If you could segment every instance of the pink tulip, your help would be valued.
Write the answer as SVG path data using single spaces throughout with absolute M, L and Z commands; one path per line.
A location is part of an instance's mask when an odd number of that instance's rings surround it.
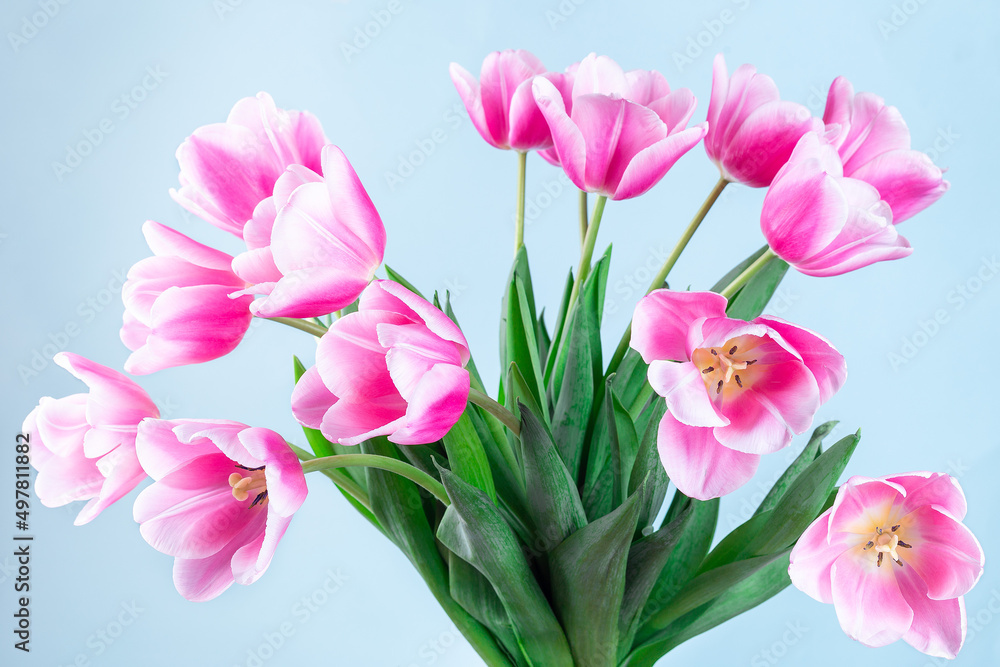
M 143 226 L 143 232 L 154 255 L 139 262 L 130 269 L 121 293 L 126 309 L 120 338 L 133 353 L 125 363 L 125 371 L 134 374 L 148 374 L 164 368 L 208 361 L 226 355 L 237 346 L 249 327 L 252 318 L 249 307 L 253 297 L 247 296 L 231 299 L 229 293 L 246 287 L 246 283 L 232 272 L 230 255 L 201 244 L 166 226 L 150 221 Z
M 178 591 L 188 600 L 203 601 L 217 597 L 234 582 L 250 585 L 264 574 L 293 516 L 306 498 L 307 489 L 302 467 L 284 439 L 275 432 L 230 421 L 146 419 L 140 424 L 136 448 L 141 465 L 156 482 L 140 493 L 133 508 L 143 538 L 157 550 L 174 557 L 173 580 Z
M 808 131 L 823 131 L 823 122 L 802 105 L 781 99 L 776 85 L 769 76 L 757 73 L 754 66 L 746 64 L 739 67 L 729 79 L 723 54 L 718 54 L 714 59 L 712 91 L 708 112 L 709 129 L 704 143 L 707 155 L 719 168 L 723 178 L 731 182 L 739 182 L 752 187 L 765 187 L 770 185 L 776 174 L 788 160 L 797 142 Z
M 726 318 L 727 300 L 719 294 L 702 292 L 677 292 L 661 288 L 641 299 L 634 312 L 631 344 L 649 365 L 648 378 L 653 389 L 666 400 L 668 410 L 659 426 L 658 448 L 665 470 L 680 491 L 701 501 L 728 494 L 748 481 L 755 472 L 761 455 L 787 447 L 793 435 L 807 431 L 818 408 L 839 390 L 846 378 L 845 360 L 825 339 L 810 331 L 774 317 L 761 316 L 750 322 Z
M 672 92 L 665 77 L 658 71 L 637 70 L 625 71 L 611 58 L 591 53 L 581 61 L 568 67 L 564 74 L 551 73 L 546 76 L 560 92 L 566 114 L 572 116 L 573 105 L 577 99 L 589 95 L 601 95 L 623 99 L 648 108 L 653 111 L 668 128 L 671 134 L 685 128 L 695 109 L 697 101 L 689 89 L 682 88 Z M 561 165 L 556 146 L 538 152 L 542 157 L 555 166 Z
M 32 465 L 38 470 L 34 491 L 46 507 L 56 507 L 80 500 L 89 500 L 75 520 L 76 526 L 88 523 L 105 509 L 128 493 L 147 476 L 136 457 L 135 442 L 138 425 L 145 417 L 159 417 L 158 409 L 145 391 L 121 373 L 69 352 L 60 352 L 53 360 L 87 385 L 91 391 L 57 399 L 43 397 L 25 420 L 22 430 L 29 435 Z
M 926 154 L 911 149 L 910 133 L 898 109 L 892 106 L 886 106 L 882 98 L 872 93 L 855 94 L 851 84 L 845 77 L 839 77 L 832 83 L 828 96 L 823 120 L 835 136 L 834 141 L 844 165 L 844 175 L 867 182 L 877 189 L 881 199 L 887 202 L 893 213 L 893 219 L 896 224 L 911 217 L 936 201 L 949 189 L 950 184 L 943 179 L 943 173 Z
M 794 585 L 818 601 L 834 604 L 841 627 L 851 638 L 874 648 L 902 639 L 927 655 L 954 659 L 961 647 L 967 631 L 963 595 L 970 591 L 984 571 L 984 552 L 975 537 L 961 522 L 967 511 L 965 496 L 955 478 L 942 473 L 918 472 L 874 479 L 854 476 L 841 486 L 833 505 L 806 529 L 791 552 L 789 574 Z
M 187 210 L 226 231 L 241 237 L 244 225 L 252 217 L 255 207 L 272 193 L 276 181 L 289 165 L 298 164 L 319 172 L 321 147 L 328 144 L 318 120 L 308 112 L 288 111 L 276 107 L 270 95 L 261 91 L 256 97 L 243 98 L 234 106 L 225 123 L 216 123 L 200 127 L 180 145 L 175 154 L 181 168 L 179 190 L 171 190 L 171 196 Z
M 830 276 L 842 274 L 874 263 L 908 256 L 912 251 L 906 239 L 898 234 L 892 222 L 893 213 L 876 188 L 864 181 L 843 176 L 843 168 L 835 148 L 815 133 L 808 133 L 800 139 L 787 164 L 779 171 L 765 197 L 761 217 L 761 228 L 772 250 L 802 273 L 814 276 Z
M 330 144 L 322 150 L 323 177 L 301 165 L 292 165 L 276 180 L 274 195 L 260 202 L 243 231 L 248 251 L 237 256 L 232 263 L 233 271 L 252 286 L 234 294 L 266 294 L 265 298 L 252 302 L 251 313 L 263 317 L 284 317 L 306 318 L 329 314 L 352 303 L 372 279 L 383 258 L 386 236 L 381 219 L 350 163 L 339 148 Z
M 698 143 L 707 131 L 704 124 L 684 129 L 696 103 L 692 95 L 679 95 L 665 102 L 659 110 L 612 95 L 598 94 L 584 94 L 574 99 L 568 112 L 563 97 L 552 81 L 539 77 L 531 84 L 534 96 L 551 129 L 555 149 L 564 171 L 578 188 L 617 200 L 639 196 L 655 185 L 682 155 Z
M 424 444 L 437 441 L 459 420 L 466 406 L 471 378 L 465 367 L 470 357 L 467 343 L 461 331 L 446 315 L 426 301 L 395 282 L 378 279 L 361 294 L 358 310 L 336 321 L 319 341 L 315 366 L 306 371 L 292 394 L 292 411 L 299 422 L 308 427 L 320 429 L 328 439 L 346 445 L 356 445 L 375 436 L 384 435 L 397 444 Z
M 497 148 L 524 151 L 552 147 L 552 140 L 548 126 L 532 96 L 531 81 L 537 75 L 547 75 L 546 69 L 534 55 L 525 50 L 507 50 L 490 53 L 483 62 L 479 81 L 457 63 L 450 64 L 450 75 L 476 129 L 489 144 Z

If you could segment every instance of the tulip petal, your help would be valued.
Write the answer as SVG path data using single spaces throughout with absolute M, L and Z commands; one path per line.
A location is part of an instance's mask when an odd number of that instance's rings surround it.
M 922 506 L 902 518 L 905 540 L 913 546 L 902 555 L 907 565 L 912 567 L 926 584 L 928 597 L 934 600 L 954 598 L 968 593 L 982 575 L 984 564 L 984 552 L 972 532 L 960 522 L 933 506 Z
M 536 77 L 532 83 L 533 96 L 549 127 L 558 161 L 571 181 L 581 190 L 587 190 L 586 176 L 587 158 L 587 144 L 581 131 L 567 113 L 563 96 L 552 82 L 543 77 Z
M 960 597 L 942 600 L 935 600 L 928 597 L 926 584 L 914 570 L 905 567 L 895 573 L 903 596 L 913 612 L 913 622 L 902 639 L 926 655 L 951 659 L 956 657 L 964 642 L 967 628 L 964 600 Z
M 700 318 L 725 317 L 726 298 L 712 292 L 683 292 L 661 289 L 652 292 L 639 301 L 634 311 L 631 344 L 648 364 L 657 359 L 679 361 L 689 360 L 686 344 L 689 329 L 694 321 Z
M 214 554 L 205 558 L 197 559 L 176 558 L 174 563 L 173 572 L 174 587 L 187 599 L 193 601 L 205 601 L 215 598 L 227 589 L 234 581 L 232 563 L 235 553 L 243 546 L 258 539 L 259 535 L 265 530 L 266 512 L 255 512 L 242 526 L 241 530 L 224 547 Z
M 830 530 L 857 534 L 861 536 L 871 535 L 876 529 L 886 525 L 890 518 L 893 507 L 906 495 L 906 489 L 900 485 L 883 479 L 875 479 L 858 476 L 852 476 L 839 490 L 831 510 L 830 521 Z
M 328 409 L 323 418 L 320 430 L 328 440 L 352 447 L 373 437 L 391 434 L 403 424 L 406 411 L 406 403 L 400 398 L 386 396 L 376 400 L 357 401 L 342 398 Z
M 934 164 L 926 154 L 912 150 L 895 150 L 880 154 L 851 172 L 850 177 L 868 182 L 874 186 L 883 200 L 887 202 L 892 211 L 892 222 L 897 224 L 911 217 L 937 201 L 950 187 L 950 182 L 943 180 L 943 171 Z
M 617 200 L 627 199 L 638 196 L 646 192 L 660 181 L 678 159 L 696 145 L 705 135 L 707 127 L 704 123 L 668 136 L 644 148 L 634 155 L 627 158 L 628 162 L 620 178 L 612 199 Z M 619 157 L 626 160 L 627 152 Z
M 832 510 L 828 509 L 815 520 L 803 533 L 796 542 L 790 556 L 789 574 L 794 586 L 816 600 L 825 603 L 832 603 L 831 572 L 833 564 L 844 552 L 858 544 L 858 536 L 848 533 L 829 533 L 829 518 Z
M 770 185 L 776 174 L 788 161 L 799 139 L 809 131 L 823 131 L 823 123 L 812 115 L 806 107 L 790 101 L 775 100 L 766 103 L 755 109 L 739 127 L 728 143 L 722 158 L 729 176 L 751 187 L 765 187 Z
M 314 365 L 305 371 L 294 387 L 291 399 L 291 407 L 293 415 L 300 424 L 313 429 L 319 429 L 324 415 L 331 405 L 338 401 L 337 397 L 327 389 L 320 376 L 318 367 Z
M 495 147 L 501 147 L 493 135 L 487 122 L 479 85 L 472 74 L 456 63 L 450 63 L 449 72 L 452 80 L 475 128 L 486 142 Z
M 668 412 L 664 416 L 659 425 L 657 445 L 661 461 L 670 479 L 683 494 L 696 499 L 707 500 L 728 494 L 742 486 L 751 479 L 758 466 L 760 457 L 731 450 L 717 441 L 713 434 L 713 429 L 687 426 L 680 423 Z
M 653 360 L 649 366 L 648 379 L 653 389 L 665 399 L 669 410 L 675 419 L 684 425 L 702 427 L 726 426 L 730 421 L 717 411 L 710 398 L 700 369 L 691 362 L 676 363 L 671 361 Z
M 443 363 L 434 366 L 422 376 L 409 398 L 402 426 L 388 436 L 389 441 L 399 444 L 424 444 L 436 441 L 443 437 L 460 418 L 466 407 L 470 385 L 469 372 L 460 366 Z
M 847 635 L 867 646 L 878 647 L 887 645 L 903 637 L 910 628 L 914 614 L 901 593 L 896 577 L 897 566 L 890 564 L 877 568 L 875 560 L 868 554 L 860 552 L 860 547 L 844 553 L 833 563 L 831 581 L 832 596 L 838 618 L 842 628 Z
M 951 476 L 943 473 L 921 472 L 909 473 L 909 474 L 890 476 L 886 480 L 900 485 L 906 489 L 906 496 L 900 508 L 902 512 L 908 513 L 926 505 L 933 505 L 943 510 L 960 522 L 965 517 L 967 510 L 967 503 L 964 493 L 956 480 Z
M 753 321 L 763 323 L 776 331 L 786 343 L 792 347 L 815 378 L 820 390 L 819 400 L 820 404 L 825 403 L 843 386 L 847 376 L 846 363 L 843 356 L 824 338 L 816 333 L 777 317 L 769 316 L 760 316 Z

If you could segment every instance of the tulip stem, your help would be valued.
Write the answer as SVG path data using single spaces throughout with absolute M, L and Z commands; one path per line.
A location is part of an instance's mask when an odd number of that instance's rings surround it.
M 581 248 L 584 246 L 589 225 L 588 192 L 581 190 L 579 194 L 579 223 Z
M 358 466 L 376 468 L 397 474 L 412 481 L 432 494 L 446 506 L 450 505 L 450 500 L 443 485 L 428 474 L 407 463 L 394 458 L 379 455 L 361 454 L 342 454 L 312 459 L 302 463 L 303 472 L 325 471 L 338 468 Z
M 749 266 L 726 287 L 719 292 L 723 296 L 727 299 L 730 299 L 772 259 L 777 256 L 768 246 L 763 254 Z
M 572 315 L 573 307 L 590 270 L 594 250 L 599 229 L 607 199 L 607 197 L 602 195 L 597 198 L 592 219 L 587 229 L 582 247 L 580 262 L 576 278 L 572 288 L 566 312 L 568 318 Z
M 689 224 L 657 274 L 652 280 L 646 294 L 662 287 L 672 269 L 711 208 L 729 182 L 724 178 L 720 178 Z M 609 363 L 606 376 L 616 371 L 628 350 L 630 343 L 632 326 L 631 320 Z
M 515 436 L 519 436 L 520 432 L 520 426 L 519 421 L 513 413 L 483 392 L 471 387 L 468 398 L 469 402 L 482 408 L 490 414 L 494 416 L 510 430 Z
M 328 328 L 314 321 L 283 317 L 274 317 L 272 318 L 265 318 L 306 332 L 318 337 L 322 337 L 326 333 Z
M 527 153 L 519 150 L 518 155 L 518 176 L 517 199 L 517 212 L 515 226 L 515 256 L 524 243 L 525 192 L 526 174 L 526 163 Z
M 341 471 L 335 468 L 322 470 L 323 474 L 332 480 L 343 491 L 351 496 L 370 512 L 372 511 L 370 500 L 366 491 L 352 479 Z M 305 461 L 315 460 L 317 457 L 305 450 L 290 443 L 287 443 L 296 454 L 300 460 Z

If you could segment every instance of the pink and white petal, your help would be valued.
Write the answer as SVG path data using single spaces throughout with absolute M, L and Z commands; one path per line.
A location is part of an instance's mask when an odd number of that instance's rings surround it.
M 268 293 L 261 289 L 254 290 L 253 288 L 262 285 L 273 284 L 282 278 L 282 274 L 275 264 L 272 252 L 269 246 L 261 248 L 248 250 L 234 257 L 232 263 L 232 271 L 241 279 L 252 286 L 250 293 Z
M 335 203 L 334 209 L 336 225 L 330 229 L 335 233 L 365 261 L 372 265 L 372 271 L 380 264 L 383 258 L 386 242 L 386 231 L 377 210 L 354 169 L 340 148 L 332 144 L 323 148 L 323 176 L 330 195 L 330 201 Z M 295 200 L 294 193 L 289 199 L 290 204 Z
M 900 502 L 907 492 L 902 486 L 882 479 L 876 479 L 859 476 L 852 476 L 840 488 L 831 510 L 829 530 L 856 534 L 864 536 L 869 535 L 878 527 L 882 527 L 889 521 L 894 506 Z
M 572 92 L 572 98 L 575 103 L 582 96 L 591 94 L 612 95 L 622 98 L 628 98 L 632 91 L 629 79 L 624 71 L 614 60 L 607 56 L 598 56 L 594 53 L 589 53 L 578 65 L 574 73 Z
M 393 281 L 379 280 L 378 288 L 396 298 L 421 320 L 431 332 L 442 339 L 453 342 L 459 347 L 463 364 L 468 362 L 469 358 L 468 343 L 460 328 L 442 311 L 426 300 L 415 294 L 402 285 Z
M 761 457 L 731 450 L 717 441 L 713 434 L 713 429 L 687 426 L 677 421 L 668 411 L 659 424 L 657 443 L 660 458 L 669 478 L 683 494 L 703 501 L 723 496 L 746 484 L 756 471 Z
M 70 352 L 60 352 L 53 358 L 54 362 L 88 385 L 90 389 L 88 397 L 86 414 L 88 423 L 94 426 L 118 426 L 133 427 L 145 417 L 158 417 L 159 413 L 155 404 L 141 387 L 121 373 L 112 369 Z
M 380 323 L 402 324 L 411 322 L 405 316 L 385 311 L 361 310 L 337 319 L 317 345 L 316 364 L 323 382 L 330 391 L 342 400 L 358 398 L 380 397 L 396 393 L 387 368 L 385 357 L 386 351 L 377 340 L 377 327 Z
M 876 188 L 881 198 L 887 202 L 892 210 L 892 222 L 897 224 L 911 217 L 937 201 L 950 188 L 950 183 L 944 180 L 942 170 L 933 163 L 929 156 L 921 152 L 913 150 L 894 150 L 879 155 L 850 172 L 850 177 L 868 182 Z
M 708 127 L 703 123 L 696 126 L 668 136 L 644 148 L 630 158 L 620 177 L 612 199 L 617 200 L 626 199 L 638 196 L 646 192 L 661 180 L 678 159 L 695 146 L 704 136 Z M 620 142 L 619 151 L 624 147 Z M 637 126 L 631 124 L 630 129 Z
M 717 411 L 708 393 L 699 368 L 690 362 L 677 363 L 672 361 L 654 360 L 649 366 L 648 379 L 651 386 L 659 395 L 664 397 L 670 412 L 676 420 L 688 426 L 709 427 L 728 425 L 729 420 Z
M 816 333 L 777 317 L 769 316 L 760 316 L 753 321 L 763 323 L 776 331 L 784 341 L 792 347 L 815 378 L 820 390 L 820 404 L 826 403 L 846 382 L 847 371 L 845 359 L 828 340 Z
M 533 96 L 549 127 L 558 161 L 571 181 L 581 190 L 587 190 L 586 171 L 588 156 L 587 143 L 580 129 L 567 113 L 562 94 L 551 81 L 544 77 L 536 77 L 532 83 Z
M 238 549 L 233 556 L 231 563 L 233 575 L 236 582 L 242 585 L 248 585 L 258 580 L 268 568 L 275 552 L 277 545 L 283 536 L 291 520 L 291 516 L 282 516 L 272 513 L 267 514 L 265 531 L 254 540 Z
M 957 656 L 965 640 L 967 625 L 964 601 L 963 597 L 941 600 L 928 599 L 926 584 L 912 569 L 904 567 L 895 573 L 902 593 L 907 603 L 913 611 L 913 621 L 903 640 L 921 652 L 931 656 L 952 659 Z
M 324 384 L 319 373 L 318 367 L 314 365 L 305 371 L 294 387 L 291 398 L 291 409 L 294 417 L 301 424 L 310 428 L 319 429 L 321 425 L 324 414 L 338 399 Z
M 863 92 L 856 95 L 853 100 L 849 135 L 839 150 L 845 166 L 845 174 L 849 175 L 862 165 L 889 151 L 910 149 L 910 136 L 909 131 L 898 109 L 892 106 L 886 106 L 882 98 L 872 93 Z
M 416 324 L 408 325 L 379 325 L 379 341 L 388 349 L 386 361 L 391 378 L 403 399 L 409 401 L 425 373 L 438 364 L 449 364 L 460 368 L 463 364 L 457 346 L 449 341 L 443 341 L 421 325 Z
M 461 417 L 467 404 L 470 384 L 469 372 L 463 368 L 449 364 L 437 364 L 423 375 L 412 394 L 407 405 L 405 416 L 401 427 L 389 436 L 389 440 L 397 444 L 428 444 L 441 439 Z
M 250 311 L 254 316 L 267 318 L 276 317 L 311 318 L 335 312 L 353 303 L 369 283 L 371 276 L 366 273 L 360 275 L 351 267 L 333 265 L 312 267 L 289 271 L 274 284 L 264 298 L 254 301 L 250 306 Z
M 509 132 L 508 143 L 512 149 L 523 151 L 551 148 L 553 144 L 550 129 L 535 100 L 532 91 L 532 77 L 521 82 L 517 87 L 511 100 L 509 120 Z
M 835 124 L 848 129 L 850 122 L 854 96 L 854 89 L 849 80 L 842 76 L 838 76 L 832 83 L 829 90 L 823 117 L 823 122 L 828 125 Z M 846 138 L 846 131 L 843 138 Z
M 670 134 L 674 134 L 685 128 L 697 107 L 697 100 L 689 89 L 681 88 L 651 102 L 647 106 L 655 112 L 666 125 Z M 708 125 L 704 123 L 707 133 Z
M 842 628 L 847 635 L 867 646 L 878 647 L 887 645 L 903 637 L 909 629 L 913 620 L 913 612 L 901 593 L 896 577 L 897 566 L 877 567 L 875 559 L 857 549 L 842 554 L 833 564 L 831 582 L 833 602 Z
M 85 418 L 88 394 L 74 394 L 61 399 L 54 399 L 50 397 L 42 397 L 34 411 L 34 431 L 30 434 L 35 437 L 36 442 L 32 442 L 32 450 L 37 445 L 41 445 L 55 456 L 64 457 L 82 454 L 83 440 L 90 427 Z
M 902 503 L 900 510 L 904 513 L 908 513 L 923 506 L 932 505 L 947 512 L 951 516 L 960 521 L 965 517 L 967 510 L 967 503 L 964 493 L 956 479 L 948 474 L 935 472 L 915 472 L 887 477 L 888 481 L 898 484 L 906 489 L 906 496 Z
M 494 137 L 487 123 L 479 85 L 475 78 L 466 70 L 456 63 L 450 63 L 449 73 L 454 84 L 475 128 L 487 143 L 495 147 L 502 147 Z
M 151 332 L 149 326 L 138 319 L 132 311 L 126 310 L 123 314 L 123 324 L 120 330 L 119 335 L 121 340 L 129 350 L 135 351 L 144 346 Z
M 229 272 L 232 257 L 228 254 L 200 243 L 175 230 L 152 220 L 145 222 L 142 228 L 143 234 L 150 249 L 156 256 L 165 257 L 179 257 L 197 266 L 215 270 Z
M 354 401 L 342 399 L 330 407 L 325 414 L 320 430 L 328 440 L 349 446 L 354 446 L 373 437 L 392 434 L 402 425 L 407 407 L 406 403 L 400 398 L 388 396 L 377 400 Z
M 220 551 L 206 558 L 200 559 L 189 559 L 179 558 L 175 559 L 173 570 L 173 579 L 176 589 L 187 599 L 193 601 L 205 601 L 215 598 L 227 589 L 234 581 L 232 562 L 236 552 L 245 545 L 254 543 L 265 530 L 266 512 L 255 512 L 243 526 L 241 531 Z
M 844 552 L 858 544 L 857 536 L 844 533 L 829 533 L 829 518 L 832 510 L 828 509 L 815 520 L 802 534 L 797 541 L 790 555 L 789 575 L 794 586 L 816 600 L 828 604 L 833 602 L 831 585 L 833 564 Z
M 977 539 L 967 527 L 944 512 L 931 506 L 923 506 L 901 518 L 903 539 L 913 547 L 901 555 L 904 561 L 915 570 L 926 584 L 928 597 L 935 600 L 954 598 L 968 593 L 982 575 L 985 559 L 984 553 Z
M 628 87 L 628 94 L 624 96 L 631 101 L 644 106 L 651 107 L 653 103 L 662 99 L 671 94 L 670 86 L 663 74 L 654 70 L 631 70 L 624 73 Z
M 96 460 L 84 457 L 80 451 L 66 456 L 56 456 L 47 461 L 43 467 L 39 467 L 34 486 L 34 493 L 45 507 L 58 507 L 75 501 L 89 499 L 98 495 L 105 479 L 98 469 Z
M 119 447 L 97 461 L 98 469 L 106 479 L 100 490 L 99 495 L 88 502 L 75 519 L 74 525 L 82 525 L 89 522 L 95 518 L 105 509 L 129 493 L 148 476 L 140 465 L 133 447 Z
M 752 187 L 765 187 L 770 185 L 776 174 L 788 161 L 799 139 L 807 132 L 823 130 L 823 122 L 813 116 L 805 106 L 789 101 L 775 100 L 764 104 L 753 111 L 735 133 L 725 148 L 722 160 L 728 173 L 737 180 Z
M 841 232 L 848 219 L 850 211 L 847 198 L 835 177 L 821 170 L 816 162 L 810 160 L 804 163 L 789 162 L 775 178 L 765 196 L 761 217 L 761 229 L 771 248 L 778 256 L 794 265 L 812 258 L 825 249 Z
M 572 121 L 583 135 L 586 145 L 586 165 L 584 178 L 589 190 L 612 197 L 631 159 L 642 150 L 667 136 L 667 128 L 653 111 L 624 99 L 595 94 L 574 98 Z
M 708 132 L 706 136 L 704 145 L 709 159 L 718 163 L 723 147 L 721 140 L 725 133 L 725 124 L 720 117 L 727 101 L 729 90 L 729 77 L 723 54 L 718 53 L 713 60 L 713 73 L 710 99 L 707 114 Z
M 238 432 L 238 439 L 243 448 L 255 459 L 264 463 L 268 494 L 268 511 L 284 516 L 290 516 L 300 508 L 306 497 L 307 489 L 301 463 L 292 449 L 281 435 L 269 429 L 258 427 L 249 427 Z
M 701 318 L 724 318 L 728 300 L 719 294 L 708 292 L 685 292 L 661 289 L 652 292 L 639 301 L 633 315 L 633 328 L 630 346 L 637 351 L 648 364 L 657 359 L 679 361 L 689 360 L 687 345 L 688 332 L 693 322 Z
M 181 442 L 174 430 L 181 422 L 149 418 L 139 423 L 135 449 L 138 461 L 147 474 L 155 480 L 160 479 L 197 458 L 218 453 L 217 446 L 206 440 L 197 440 L 189 444 Z

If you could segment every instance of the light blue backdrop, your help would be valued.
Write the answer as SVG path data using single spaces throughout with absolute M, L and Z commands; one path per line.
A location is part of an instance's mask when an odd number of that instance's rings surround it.
M 475 72 L 488 50 L 526 47 L 557 71 L 593 51 L 610 55 L 627 68 L 656 68 L 700 97 L 696 121 L 706 115 L 713 53 L 725 52 L 731 69 L 748 61 L 776 79 L 784 96 L 821 113 L 826 87 L 840 73 L 902 109 L 916 148 L 928 150 L 948 172 L 953 187 L 940 203 L 900 227 L 916 250 L 910 258 L 826 280 L 790 273 L 769 310 L 823 333 L 848 357 L 850 381 L 816 418 L 842 420 L 838 435 L 863 427 L 865 436 L 848 472 L 873 476 L 920 469 L 948 471 L 960 478 L 970 501 L 968 520 L 990 557 L 1000 550 L 997 428 L 998 230 L 996 208 L 998 6 L 984 0 L 856 0 L 834 3 L 744 0 L 695 2 L 414 2 L 328 2 L 241 0 L 123 3 L 56 0 L 6 0 L 0 10 L 0 70 L 3 78 L 0 255 L 4 281 L 3 402 L 3 480 L 12 480 L 14 435 L 39 396 L 73 394 L 83 386 L 44 359 L 63 347 L 119 369 L 128 352 L 119 341 L 121 275 L 147 253 L 139 228 L 153 218 L 232 253 L 236 240 L 181 211 L 166 193 L 177 181 L 176 147 L 196 126 L 221 121 L 238 98 L 268 90 L 281 107 L 312 110 L 353 163 L 384 218 L 390 236 L 386 261 L 426 291 L 450 289 L 481 369 L 495 382 L 498 304 L 510 257 L 516 164 L 514 155 L 487 147 L 464 116 L 446 70 L 453 60 Z M 479 663 L 401 554 L 366 524 L 320 476 L 262 580 L 204 604 L 187 603 L 171 587 L 170 560 L 140 538 L 125 500 L 82 529 L 71 526 L 76 509 L 33 508 L 32 651 L 29 657 L 11 649 L 12 577 L 9 519 L 0 528 L 1 662 L 6 665 L 256 665 L 320 665 L 466 666 Z M 791 588 L 757 609 L 676 649 L 663 665 L 937 665 L 903 643 L 874 651 L 843 636 L 833 611 Z M 265 322 L 233 355 L 201 366 L 167 370 L 139 380 L 169 416 L 239 419 L 300 437 L 288 410 L 292 352 L 311 360 L 313 343 L 307 335 Z M 605 345 L 614 346 L 642 287 L 715 181 L 716 173 L 699 145 L 647 196 L 608 207 L 599 245 L 614 241 Z M 530 156 L 528 242 L 541 301 L 553 308 L 566 268 L 577 261 L 576 198 L 557 170 Z M 675 285 L 705 288 L 762 242 L 757 221 L 764 192 L 731 186 L 672 274 Z M 991 566 L 967 600 L 970 636 L 957 666 L 1000 662 L 1000 578 Z M 790 450 L 767 457 L 754 481 L 724 501 L 720 524 L 735 527 L 802 444 L 799 438 Z M 399 165 L 429 141 L 434 150 L 409 172 Z M 11 517 L 12 493 L 2 493 L 0 516 Z M 78 161 L 66 152 L 81 143 L 92 145 Z

